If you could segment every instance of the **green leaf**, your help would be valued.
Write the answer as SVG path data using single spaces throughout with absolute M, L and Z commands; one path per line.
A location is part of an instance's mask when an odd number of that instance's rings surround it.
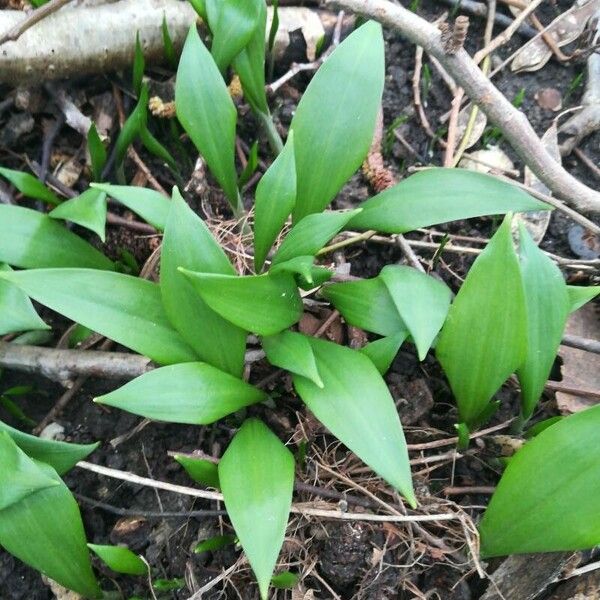
M 125 158 L 129 147 L 139 135 L 142 129 L 146 127 L 147 119 L 147 112 L 149 92 L 147 84 L 142 84 L 140 90 L 138 102 L 136 106 L 124 123 L 115 144 L 116 165 L 121 165 Z
M 261 14 L 261 4 L 265 4 L 263 0 L 229 0 L 225 2 L 217 2 L 215 11 L 208 11 L 209 24 L 213 37 L 211 52 L 213 58 L 219 70 L 223 72 L 248 43 L 259 24 L 259 18 Z
M 6 281 L 0 280 L 0 335 L 22 331 L 51 329 L 38 315 L 28 297 L 16 286 Z M 12 271 L 12 269 L 7 265 L 0 263 L 0 271 Z
M 215 240 L 205 224 L 189 207 L 175 187 L 164 235 L 161 253 L 160 286 L 164 309 L 171 323 L 202 360 L 233 375 L 241 377 L 243 371 L 247 332 L 226 320 L 206 304 L 198 295 L 189 279 L 178 271 L 179 267 L 202 272 L 233 275 L 235 271 L 220 246 Z
M 549 210 L 550 206 L 533 198 L 517 187 L 486 174 L 464 169 L 448 168 L 432 168 L 415 174 L 361 204 L 362 212 L 351 220 L 349 227 L 368 230 L 372 229 L 389 233 L 401 233 L 436 224 L 486 215 L 494 215 L 510 212 Z
M 135 94 L 139 96 L 141 92 L 143 75 L 145 66 L 145 61 L 140 41 L 139 31 L 136 32 L 134 60 L 133 65 L 132 85 Z
M 565 417 L 561 416 L 555 416 L 543 420 L 536 423 L 527 430 L 524 434 L 525 439 L 530 439 L 535 437 L 544 430 L 560 421 Z
M 600 286 L 589 286 L 588 287 L 567 285 L 567 289 L 570 301 L 570 312 L 574 312 L 593 299 L 600 293 Z
M 187 473 L 194 481 L 203 485 L 220 489 L 217 464 L 206 459 L 196 458 L 184 455 L 175 455 L 174 459 L 184 468 Z
M 170 209 L 171 205 L 170 199 L 157 191 L 151 189 L 134 186 L 125 186 L 105 184 L 92 183 L 91 187 L 102 191 L 128 208 L 128 209 L 137 214 L 150 224 L 160 231 L 164 230 Z
M 84 459 L 98 447 L 99 443 L 82 445 L 44 439 L 21 432 L 0 421 L 0 431 L 8 433 L 15 443 L 30 457 L 36 460 L 49 464 L 61 475 L 67 472 L 78 462 Z
M 600 462 L 600 445 L 597 438 L 600 425 L 600 406 L 596 406 L 563 419 L 540 433 L 511 458 L 485 513 L 480 527 L 483 556 L 488 557 L 519 553 L 530 553 L 587 549 L 600 544 L 600 480 L 597 469 Z
M 311 411 L 338 439 L 391 485 L 400 491 L 412 507 L 417 506 L 413 490 L 408 455 L 401 423 L 392 397 L 384 381 L 372 362 L 363 354 L 352 349 L 314 338 L 306 338 L 312 347 L 318 370 L 325 387 L 320 388 L 304 377 L 293 375 L 295 389 Z
M 110 393 L 96 398 L 95 402 L 115 407 L 150 419 L 176 423 L 193 424 L 209 424 L 244 407 L 267 399 L 265 393 L 241 380 L 215 368 L 205 363 L 191 362 L 155 369 L 139 377 Z
M 56 481 L 57 485 L 40 490 L 26 497 L 19 502 L 0 511 L 0 545 L 20 560 L 41 572 L 61 585 L 82 595 L 87 598 L 102 598 L 102 593 L 92 572 L 88 550 L 86 545 L 85 534 L 78 507 L 71 493 L 54 470 L 44 463 L 38 463 L 38 468 L 48 476 Z
M 205 0 L 189 0 L 191 5 L 197 13 L 202 19 L 203 21 L 207 21 L 206 9 L 206 5 Z
M 52 205 L 57 205 L 61 203 L 60 199 L 35 177 L 28 173 L 23 172 L 0 167 L 0 175 L 6 179 L 26 197 L 37 199 Z
M 146 126 L 145 126 L 140 129 L 139 136 L 141 141 L 144 146 L 150 153 L 164 161 L 172 170 L 177 170 L 177 163 L 170 153 L 152 134 Z
M 258 164 L 258 141 L 255 141 L 252 146 L 249 153 L 246 166 L 243 170 L 238 179 L 238 187 L 241 189 L 250 179 L 255 172 L 257 168 Z
M 258 582 L 261 598 L 266 600 L 270 581 L 283 542 L 291 505 L 295 468 L 293 455 L 271 431 L 258 419 L 248 419 L 242 426 L 235 436 L 221 459 L 218 469 L 225 505 L 233 526 Z
M 352 219 L 361 209 L 349 211 L 332 211 L 308 215 L 298 222 L 287 235 L 279 248 L 272 261 L 273 265 L 284 262 L 296 257 L 306 255 L 314 255 Z
M 266 3 L 262 0 L 252 0 L 259 5 L 259 10 L 256 27 L 248 42 L 238 55 L 233 59 L 233 67 L 240 79 L 245 97 L 254 111 L 268 115 L 269 111 L 266 97 L 265 86 L 265 41 L 267 16 Z
M 284 225 L 294 206 L 296 198 L 296 178 L 293 131 L 291 130 L 283 150 L 262 177 L 257 185 L 255 203 L 255 250 L 254 262 L 256 271 L 259 272 L 263 265 L 269 251 Z
M 20 501 L 31 494 L 39 490 L 59 485 L 57 481 L 39 468 L 36 463 L 23 452 L 6 432 L 0 432 L 0 511 Z
M 163 45 L 165 57 L 169 65 L 172 69 L 176 69 L 178 61 L 177 62 L 177 57 L 170 33 L 169 34 L 168 26 L 166 21 L 166 17 L 164 14 L 161 28 L 162 32 Z
M 281 589 L 290 589 L 296 586 L 300 578 L 298 574 L 288 571 L 284 571 L 275 575 L 271 579 L 271 585 L 276 588 Z
M 160 364 L 167 364 L 196 360 L 196 355 L 169 323 L 161 302 L 159 286 L 149 281 L 118 273 L 86 269 L 40 269 L 8 273 L 0 271 L 0 276 L 17 285 L 32 298 L 64 316 L 146 356 Z
M 513 246 L 510 228 L 510 214 L 472 266 L 450 310 L 436 347 L 436 355 L 444 370 L 458 404 L 460 419 L 471 427 L 485 410 L 490 400 L 510 374 L 522 365 L 527 353 L 527 323 L 525 298 L 519 263 Z
M 388 371 L 402 344 L 408 335 L 408 331 L 401 331 L 399 332 L 372 342 L 360 349 L 360 352 L 367 356 L 373 363 L 382 376 Z
M 127 548 L 122 546 L 100 545 L 88 543 L 87 546 L 112 570 L 117 573 L 132 575 L 146 575 L 148 572 L 148 566 L 140 557 Z
M 332 303 L 348 323 L 356 327 L 384 336 L 389 336 L 404 332 L 408 335 L 407 327 L 402 320 L 385 284 L 380 278 L 376 278 L 353 281 L 329 285 L 323 288 L 322 295 Z
M 306 337 L 298 333 L 285 331 L 277 335 L 262 337 L 262 345 L 268 359 L 271 364 L 307 378 L 319 388 L 323 388 L 323 384 L 318 371 L 312 349 Z
M 232 99 L 220 73 L 212 58 L 199 37 L 194 23 L 191 27 L 184 46 L 177 74 L 175 95 L 176 101 L 177 117 L 197 148 L 205 159 L 211 171 L 223 189 L 233 208 L 239 207 L 238 193 L 234 154 L 237 113 Z
M 237 538 L 233 535 L 219 535 L 208 539 L 201 542 L 194 548 L 194 553 L 213 552 L 223 548 L 234 543 Z
M 318 70 L 303 95 L 291 124 L 295 137 L 295 153 L 298 188 L 297 199 L 293 214 L 295 223 L 309 214 L 321 212 L 333 199 L 345 183 L 362 163 L 371 145 L 377 116 L 380 109 L 385 74 L 384 63 L 384 47 L 381 26 L 371 20 L 360 27 L 342 42 Z
M 99 136 L 96 127 L 93 122 L 88 132 L 87 143 L 89 154 L 90 154 L 92 173 L 94 181 L 100 181 L 102 177 L 102 171 L 106 163 L 107 157 L 106 149 Z
M 569 294 L 561 271 L 545 253 L 541 251 L 532 239 L 522 221 L 520 221 L 520 261 L 525 297 L 527 316 L 527 334 L 528 342 L 526 359 L 517 372 L 522 392 L 522 414 L 525 419 L 530 418 L 541 395 L 553 365 L 570 310 Z
M 114 266 L 110 260 L 92 246 L 51 218 L 36 211 L 16 206 L 0 205 L 0 223 L 2 223 L 2 234 L 0 238 L 0 261 L 23 268 L 64 267 L 81 267 L 112 270 Z
M 106 194 L 98 189 L 90 188 L 80 195 L 61 204 L 50 212 L 49 216 L 56 219 L 62 219 L 70 221 L 88 229 L 97 234 L 104 243 L 105 239 L 105 231 L 107 207 Z
M 242 277 L 192 272 L 180 269 L 189 278 L 197 292 L 207 304 L 224 318 L 247 331 L 251 331 L 260 335 L 273 335 L 289 327 L 298 321 L 303 311 L 303 305 L 293 277 L 285 273 L 268 274 Z
M 379 276 L 386 286 L 402 320 L 408 329 L 414 341 L 418 351 L 419 359 L 424 360 L 434 340 L 445 321 L 450 305 L 452 292 L 445 284 L 411 267 L 394 265 L 389 265 L 383 268 Z
M 154 590 L 159 591 L 172 591 L 181 589 L 185 587 L 186 583 L 185 579 L 181 578 L 175 578 L 171 579 L 157 579 L 152 582 L 152 586 Z

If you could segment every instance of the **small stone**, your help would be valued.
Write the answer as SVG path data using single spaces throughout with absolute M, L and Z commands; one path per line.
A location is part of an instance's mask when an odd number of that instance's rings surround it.
M 562 97 L 560 92 L 555 88 L 544 88 L 537 91 L 534 97 L 539 106 L 543 109 L 556 112 L 562 108 Z

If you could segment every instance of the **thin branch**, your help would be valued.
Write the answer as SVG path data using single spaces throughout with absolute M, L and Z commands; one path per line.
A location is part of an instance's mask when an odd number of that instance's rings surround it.
M 374 19 L 397 30 L 412 42 L 423 47 L 427 52 L 435 56 L 454 79 L 480 108 L 500 129 L 524 162 L 532 171 L 556 196 L 564 198 L 573 206 L 585 212 L 600 212 L 600 193 L 584 185 L 569 173 L 547 153 L 536 133 L 525 115 L 513 106 L 509 100 L 488 80 L 463 48 L 454 54 L 446 54 L 440 39 L 440 31 L 431 24 L 411 11 L 385 0 L 325 0 L 326 5 L 336 5 Z

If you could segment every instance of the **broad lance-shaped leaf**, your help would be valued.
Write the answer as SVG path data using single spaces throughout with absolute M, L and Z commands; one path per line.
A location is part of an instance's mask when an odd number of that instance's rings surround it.
M 312 349 L 306 337 L 298 333 L 289 331 L 285 331 L 277 335 L 264 337 L 262 339 L 262 345 L 268 359 L 271 364 L 296 374 L 301 375 L 312 381 L 318 387 L 322 388 L 323 384 L 318 371 Z
M 298 321 L 303 311 L 303 305 L 292 275 L 285 273 L 268 274 L 244 277 L 199 273 L 180 269 L 189 278 L 197 292 L 206 303 L 223 317 L 243 329 L 262 335 L 273 335 L 289 327 Z
M 294 460 L 292 454 L 274 434 L 258 419 L 248 419 L 242 426 L 233 439 L 223 456 L 218 467 L 219 478 L 226 508 L 236 533 L 257 579 L 262 600 L 266 600 L 270 581 L 284 538 L 291 505 L 294 477 Z
M 43 489 L 31 494 L 20 501 L 0 511 L 0 544 L 8 552 L 61 585 L 80 594 L 86 598 L 102 598 L 102 593 L 93 574 L 83 526 L 78 506 L 69 490 L 54 470 L 48 465 L 38 461 L 37 466 L 45 475 L 53 479 L 57 485 Z
M 218 476 L 218 468 L 217 463 L 208 460 L 187 455 L 175 455 L 174 459 L 184 468 L 187 473 L 194 481 L 203 485 L 220 489 L 220 484 Z
M 15 285 L 7 281 L 0 280 L 0 335 L 22 331 L 50 329 L 48 325 L 40 318 L 26 294 Z M 12 269 L 7 265 L 0 263 L 0 271 L 12 271 Z
M 321 388 L 302 376 L 293 375 L 295 389 L 313 414 L 345 445 L 391 485 L 400 491 L 411 506 L 416 507 L 416 500 L 413 489 L 407 450 L 401 423 L 392 397 L 384 381 L 375 366 L 365 355 L 346 347 L 314 338 L 307 338 L 312 348 L 318 371 L 325 386 Z
M 293 214 L 295 223 L 309 214 L 321 212 L 331 201 L 350 177 L 362 163 L 371 145 L 377 116 L 380 107 L 385 75 L 384 62 L 384 47 L 381 26 L 371 20 L 360 27 L 344 40 L 318 70 L 303 95 L 291 124 L 295 139 L 295 152 L 298 187 L 297 199 Z
M 445 284 L 411 267 L 394 265 L 390 265 L 383 268 L 379 276 L 386 286 L 402 320 L 410 332 L 418 351 L 419 359 L 424 360 L 434 340 L 445 321 L 450 305 L 452 292 Z
M 115 265 L 99 251 L 50 217 L 39 212 L 22 207 L 0 204 L 0 222 L 2 226 L 2 235 L 0 235 L 0 262 L 23 268 L 66 267 L 79 267 L 112 270 Z
M 61 203 L 60 199 L 35 177 L 28 173 L 23 172 L 0 167 L 0 175 L 6 179 L 24 195 L 27 197 L 41 200 L 51 205 L 57 205 Z
M 600 427 L 600 406 L 596 406 L 564 418 L 547 428 L 530 441 L 511 458 L 485 513 L 480 526 L 482 556 L 489 557 L 518 553 L 533 553 L 590 549 L 600 543 L 600 478 L 597 473 L 600 462 L 600 445 L 597 440 Z
M 570 303 L 570 312 L 577 310 L 589 301 L 595 298 L 600 292 L 600 286 L 574 286 L 568 285 L 567 287 Z
M 139 377 L 110 393 L 96 398 L 95 402 L 115 407 L 151 419 L 169 422 L 189 424 L 209 424 L 244 407 L 267 399 L 265 393 L 243 381 L 208 364 L 197 362 L 189 362 L 155 369 Z
M 298 222 L 287 235 L 274 257 L 272 262 L 273 266 L 299 256 L 308 255 L 314 255 L 352 219 L 361 209 L 350 211 L 332 211 L 308 215 Z
M 0 432 L 0 511 L 20 501 L 31 494 L 39 490 L 59 485 L 54 479 L 38 468 L 35 462 L 20 449 L 6 432 Z
M 359 351 L 367 356 L 373 363 L 382 376 L 388 371 L 402 344 L 408 335 L 408 331 L 401 331 L 401 332 L 379 339 L 369 343 Z
M 517 187 L 486 174 L 464 169 L 431 168 L 408 177 L 396 185 L 360 204 L 363 211 L 351 220 L 349 227 L 358 229 L 375 230 L 390 233 L 401 233 L 436 224 L 486 215 L 502 214 L 511 212 L 550 210 L 550 206 L 535 199 Z
M 517 372 L 522 392 L 522 414 L 525 419 L 530 418 L 541 395 L 553 365 L 570 310 L 569 294 L 561 271 L 548 256 L 537 247 L 526 228 L 521 221 L 520 226 L 520 263 L 525 295 L 527 314 L 527 330 L 528 342 L 526 359 Z
M 239 208 L 237 181 L 234 158 L 237 112 L 224 81 L 212 57 L 200 39 L 194 23 L 190 28 L 179 63 L 175 89 L 177 117 L 197 148 L 205 159 L 211 171 L 223 189 L 234 209 Z
M 48 464 L 56 470 L 60 476 L 67 472 L 78 462 L 84 459 L 98 447 L 99 443 L 89 444 L 84 445 L 44 439 L 19 431 L 0 421 L 0 432 L 6 432 L 21 449 L 31 458 Z
M 146 575 L 148 572 L 148 566 L 141 558 L 126 547 L 107 545 L 100 545 L 88 543 L 87 545 L 109 568 L 118 573 L 133 575 Z
M 171 204 L 169 198 L 154 190 L 135 186 L 127 186 L 93 183 L 90 186 L 95 189 L 101 190 L 139 216 L 158 230 L 163 231 L 165 227 Z
M 261 178 L 256 188 L 255 215 L 254 265 L 257 272 L 261 269 L 269 251 L 284 225 L 294 206 L 296 198 L 296 178 L 293 131 L 291 130 L 283 150 Z
M 226 320 L 206 304 L 198 295 L 189 279 L 178 271 L 179 267 L 201 272 L 234 275 L 235 271 L 220 246 L 215 240 L 205 224 L 188 206 L 175 187 L 163 240 L 161 255 L 160 284 L 163 305 L 170 321 L 180 334 L 195 351 L 200 359 L 235 376 L 242 377 L 247 332 Z
M 90 188 L 78 196 L 62 203 L 49 213 L 52 218 L 68 220 L 92 231 L 98 235 L 103 243 L 105 240 L 105 232 L 107 208 L 106 193 L 98 189 Z
M 18 286 L 33 299 L 74 321 L 81 324 L 162 364 L 192 361 L 197 358 L 194 352 L 171 326 L 163 309 L 158 285 L 139 278 L 112 272 L 87 269 L 34 269 L 17 272 L 0 272 L 0 276 Z
M 436 355 L 444 370 L 457 401 L 461 420 L 470 425 L 478 425 L 478 419 L 486 411 L 489 401 L 509 375 L 522 365 L 527 353 L 527 324 L 525 298 L 519 264 L 513 245 L 510 228 L 510 215 L 508 215 L 496 233 L 476 260 L 451 307 L 436 347 Z
M 322 295 L 331 302 L 349 324 L 383 336 L 390 336 L 402 332 L 408 333 L 407 327 L 402 320 L 385 284 L 378 276 L 374 278 L 340 283 L 329 285 L 323 288 Z

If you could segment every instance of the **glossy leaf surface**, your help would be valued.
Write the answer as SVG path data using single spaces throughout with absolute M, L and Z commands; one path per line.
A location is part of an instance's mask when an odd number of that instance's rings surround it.
M 0 175 L 6 179 L 25 196 L 31 198 L 41 200 L 51 205 L 57 205 L 61 203 L 60 199 L 35 177 L 31 174 L 6 168 L 0 167 Z
M 436 348 L 436 355 L 444 370 L 457 401 L 461 420 L 470 426 L 477 423 L 478 418 L 485 412 L 490 400 L 510 374 L 522 365 L 527 353 L 527 323 L 525 297 L 519 264 L 513 245 L 510 228 L 510 216 L 508 216 L 486 247 L 473 264 L 451 307 Z
M 408 335 L 408 331 L 401 331 L 401 332 L 379 339 L 369 343 L 359 351 L 367 356 L 373 363 L 382 376 L 388 371 L 402 344 Z
M 144 575 L 148 573 L 148 568 L 142 559 L 126 547 L 118 546 L 106 545 L 88 544 L 88 546 L 109 568 L 118 573 L 133 575 Z
M 203 485 L 220 489 L 220 485 L 218 475 L 218 468 L 217 464 L 208 460 L 184 455 L 174 455 L 175 460 L 184 468 L 187 473 L 194 481 Z
M 257 579 L 262 600 L 266 600 L 270 580 L 283 542 L 291 504 L 294 479 L 294 460 L 292 454 L 274 434 L 258 419 L 249 419 L 243 425 L 233 439 L 219 463 L 218 471 L 226 508 L 237 535 Z
M 36 269 L 9 273 L 0 271 L 0 278 L 4 277 L 18 286 L 33 299 L 74 321 L 81 324 L 158 362 L 164 364 L 190 361 L 196 358 L 195 353 L 171 326 L 163 309 L 158 285 L 142 279 L 113 272 L 85 269 Z
M 313 414 L 342 442 L 378 474 L 403 494 L 411 506 L 417 505 L 413 490 L 407 450 L 401 423 L 392 397 L 385 382 L 372 362 L 363 354 L 352 349 L 314 338 L 307 338 L 313 350 L 318 371 L 324 384 L 322 389 L 306 378 L 294 374 L 293 379 L 296 390 Z
M 137 378 L 114 391 L 95 399 L 99 403 L 115 407 L 151 419 L 169 422 L 192 424 L 209 424 L 244 407 L 267 399 L 266 395 L 260 390 L 229 374 L 219 370 L 205 363 L 189 362 L 155 369 Z
M 352 219 L 349 226 L 354 228 L 392 233 L 401 233 L 436 224 L 486 215 L 502 214 L 510 212 L 549 210 L 550 206 L 535 199 L 519 188 L 489 175 L 465 169 L 433 168 L 415 174 L 361 204 L 362 212 Z
M 104 243 L 105 239 L 105 232 L 107 208 L 106 197 L 106 193 L 94 188 L 90 188 L 78 196 L 62 203 L 48 214 L 53 218 L 67 220 L 77 224 L 90 230 L 97 234 Z

